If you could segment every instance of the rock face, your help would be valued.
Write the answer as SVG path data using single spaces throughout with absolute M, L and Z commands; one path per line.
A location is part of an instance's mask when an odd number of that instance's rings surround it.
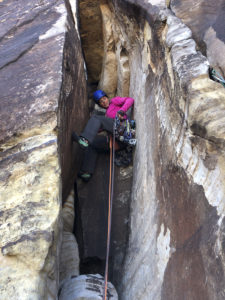
M 123 46 L 123 41 L 120 36 L 121 30 L 115 20 L 114 14 L 106 1 L 80 1 L 81 31 L 81 39 L 84 46 L 84 54 L 86 58 L 86 62 L 88 74 L 96 74 L 96 67 L 93 62 L 94 58 L 98 66 L 102 66 L 102 73 L 98 76 L 99 83 L 99 87 L 104 89 L 110 97 L 116 94 L 123 96 L 129 96 L 129 86 L 130 74 L 127 50 Z M 99 156 L 95 172 L 89 183 L 82 183 L 78 182 L 78 199 L 76 207 L 78 217 L 76 220 L 76 235 L 79 246 L 81 261 L 81 274 L 94 273 L 98 273 L 104 276 L 106 252 L 107 228 L 108 198 L 109 170 L 109 154 L 101 154 Z M 113 205 L 112 230 L 110 255 L 109 278 L 117 288 L 121 280 L 122 267 L 124 262 L 129 231 L 128 225 L 131 195 L 132 175 L 132 166 L 125 168 L 115 168 L 115 185 Z M 102 56 L 92 56 L 93 45 L 99 45 L 99 37 L 102 37 L 101 46 Z M 89 17 L 93 15 L 93 11 L 98 12 L 98 16 L 102 21 L 95 22 L 97 16 Z M 89 85 L 95 85 L 97 81 L 90 76 L 89 81 Z M 98 38 L 92 34 L 93 31 L 98 34 Z
M 76 276 L 71 277 L 71 279 L 69 283 L 68 281 L 60 291 L 59 296 L 59 300 L 73 299 L 74 300 L 101 300 L 103 299 L 104 287 L 104 278 L 98 274 L 90 274 L 86 275 Z M 118 296 L 116 291 L 112 284 L 108 283 L 107 295 L 107 299 L 112 300 L 118 300 Z
M 94 83 L 99 82 L 102 67 L 103 51 L 103 41 L 102 22 L 101 13 L 99 5 L 100 0 L 85 1 L 87 0 L 79 0 L 80 23 L 80 27 L 82 43 L 82 47 L 84 51 L 85 61 L 88 66 L 88 81 Z
M 79 257 L 78 246 L 75 238 L 73 232 L 74 221 L 75 217 L 74 210 L 74 194 L 72 190 L 69 196 L 65 202 L 63 206 L 62 212 L 63 218 L 63 231 L 62 246 L 60 256 L 60 278 L 59 291 L 58 295 L 60 300 L 68 300 L 72 299 L 76 300 L 95 299 L 102 299 L 104 288 L 104 278 L 98 274 L 93 274 L 83 275 L 79 276 Z M 117 293 L 113 285 L 108 281 L 107 290 L 107 299 L 115 300 L 119 299 Z
M 80 215 L 76 221 L 76 235 L 79 246 L 81 262 L 80 268 L 81 274 L 98 273 L 104 276 L 106 252 L 107 228 L 108 200 L 108 188 L 109 176 L 108 172 L 109 166 L 109 158 L 107 154 L 100 154 L 97 166 L 93 178 L 87 183 L 78 183 L 78 190 L 79 198 L 76 207 L 77 214 Z M 120 275 L 122 271 L 122 266 L 124 262 L 128 236 L 128 223 L 130 203 L 132 176 L 132 167 L 126 168 L 115 168 L 115 178 L 112 221 L 112 229 L 110 253 L 109 280 L 116 286 L 121 280 Z
M 135 98 L 135 114 L 138 143 L 135 151 L 133 168 L 117 169 L 116 174 L 111 256 L 110 261 L 110 276 L 119 291 L 120 299 L 133 300 L 224 299 L 225 270 L 224 245 L 225 184 L 224 169 L 225 124 L 224 112 L 225 95 L 223 86 L 210 80 L 208 74 L 209 63 L 224 74 L 224 2 L 220 0 L 212 4 L 211 0 L 204 1 L 154 0 L 101 0 L 95 1 L 80 1 L 81 16 L 87 15 L 87 23 L 82 16 L 81 22 L 89 84 L 103 88 L 110 95 L 130 96 Z M 1 93 L 0 166 L 0 264 L 1 299 L 56 299 L 59 279 L 62 283 L 59 297 L 63 299 L 74 287 L 73 282 L 87 279 L 78 275 L 78 261 L 70 253 L 78 253 L 76 242 L 71 232 L 71 216 L 65 212 L 66 219 L 63 236 L 60 216 L 62 199 L 66 199 L 82 158 L 77 146 L 71 144 L 71 130 L 81 132 L 88 115 L 88 108 L 84 65 L 76 23 L 76 6 L 73 2 L 60 0 L 22 1 L 0 0 L 1 13 L 0 86 Z M 99 161 L 94 176 L 87 185 L 79 184 L 78 219 L 83 231 L 79 233 L 80 250 L 83 272 L 90 273 L 90 267 L 96 273 L 104 270 L 106 229 L 108 158 L 103 156 Z M 63 267 L 59 273 L 59 250 L 66 253 L 62 260 Z M 133 185 L 131 191 L 132 171 L 133 175 Z M 60 248 L 62 238 L 64 242 Z
M 191 1 L 171 0 L 171 8 L 178 18 L 179 18 L 191 29 L 193 33 L 193 37 L 196 41 L 201 51 L 205 54 L 207 54 L 207 57 L 211 66 L 216 68 L 225 75 L 225 59 L 223 54 L 225 50 L 225 30 L 224 26 L 225 14 L 225 6 L 223 0 L 218 0 L 215 4 L 215 1 L 211 0 L 204 1 L 204 0 Z
M 0 85 L 1 96 L 0 107 L 1 114 L 0 139 L 0 196 L 0 261 L 1 265 L 0 276 L 0 287 L 1 299 L 55 299 L 58 291 L 59 272 L 58 268 L 61 234 L 61 225 L 60 216 L 63 186 L 63 195 L 67 194 L 76 172 L 70 167 L 78 164 L 77 147 L 71 145 L 71 129 L 80 129 L 83 125 L 87 115 L 86 94 L 86 87 L 80 43 L 68 1 L 17 1 L 5 0 L 0 2 L 1 10 Z M 69 185 L 64 185 L 67 180 Z
M 74 220 L 75 216 L 74 211 L 74 195 L 73 189 L 65 202 L 63 206 L 62 212 L 63 220 L 63 225 L 62 244 L 60 254 L 59 276 L 60 286 L 62 286 L 72 276 L 79 276 L 79 255 L 78 246 L 75 237 L 73 233 Z
M 130 235 L 122 282 L 116 282 L 121 299 L 224 299 L 224 217 L 224 109 L 224 88 L 219 84 L 209 79 L 208 72 L 209 63 L 224 73 L 223 58 L 213 62 L 212 57 L 216 58 L 218 38 L 222 42 L 221 32 L 224 28 L 224 17 L 220 29 L 216 26 L 223 12 L 223 4 L 219 1 L 213 4 L 214 17 L 210 21 L 202 14 L 198 17 L 190 12 L 186 7 L 192 5 L 194 10 L 199 11 L 203 8 L 211 14 L 210 1 L 197 1 L 196 7 L 191 1 L 137 1 L 131 0 L 123 1 L 100 1 L 100 8 L 103 15 L 103 30 L 104 48 L 103 67 L 99 85 L 112 95 L 127 93 L 135 99 L 135 118 L 137 122 L 137 134 L 138 142 L 135 153 L 134 162 L 130 226 Z M 206 38 L 211 31 L 210 25 L 215 31 L 214 35 L 216 44 L 209 49 Z M 220 11 L 218 17 L 215 11 Z

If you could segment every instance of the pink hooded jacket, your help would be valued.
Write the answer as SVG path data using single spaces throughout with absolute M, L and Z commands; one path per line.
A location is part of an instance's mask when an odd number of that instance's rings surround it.
M 117 113 L 119 110 L 123 110 L 125 112 L 133 105 L 134 101 L 134 99 L 129 97 L 115 97 L 110 100 L 110 103 L 108 108 L 107 108 L 105 116 L 111 118 L 115 118 Z

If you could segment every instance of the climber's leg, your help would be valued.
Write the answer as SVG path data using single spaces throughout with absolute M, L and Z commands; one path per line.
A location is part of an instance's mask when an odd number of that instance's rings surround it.
M 80 177 L 86 181 L 88 181 L 91 177 L 94 172 L 97 157 L 98 153 L 105 152 L 107 152 L 109 149 L 109 145 L 108 138 L 107 136 L 97 135 L 94 140 L 92 144 L 84 151 L 84 156 L 80 172 L 79 173 L 79 177 Z M 86 178 L 87 180 L 84 179 Z
M 91 144 L 93 143 L 96 136 L 99 131 L 99 129 L 105 130 L 108 132 L 112 133 L 113 131 L 113 129 L 114 119 L 108 118 L 104 116 L 97 115 L 93 115 L 89 120 L 84 130 L 80 135 L 82 137 L 86 139 Z

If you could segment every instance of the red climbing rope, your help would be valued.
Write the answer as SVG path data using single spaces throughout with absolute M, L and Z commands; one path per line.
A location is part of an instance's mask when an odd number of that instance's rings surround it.
M 114 168 L 115 142 L 115 134 L 113 134 L 113 139 L 111 136 L 110 139 L 110 163 L 109 182 L 109 191 L 108 210 L 108 222 L 107 237 L 107 241 L 106 260 L 105 270 L 104 287 L 104 295 L 103 300 L 107 300 L 107 292 L 108 278 L 108 274 L 109 254 L 110 246 L 111 230 L 112 210 L 113 191 L 114 189 Z

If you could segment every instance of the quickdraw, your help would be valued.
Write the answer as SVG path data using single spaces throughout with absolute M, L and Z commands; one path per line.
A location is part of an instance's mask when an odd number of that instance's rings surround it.
M 212 79 L 220 83 L 225 87 L 225 81 L 224 79 L 215 69 L 211 68 L 210 71 L 210 75 L 211 79 Z
M 114 126 L 114 130 L 116 139 L 122 142 L 132 146 L 135 146 L 137 141 L 136 142 L 135 135 L 135 122 L 136 121 L 127 119 L 122 121 L 116 116 Z

